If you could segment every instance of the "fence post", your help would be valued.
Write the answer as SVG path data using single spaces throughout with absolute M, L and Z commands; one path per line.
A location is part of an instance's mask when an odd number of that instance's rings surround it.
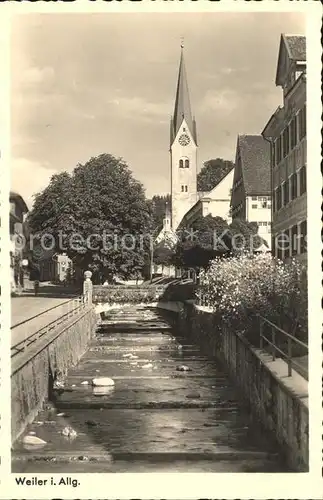
M 273 354 L 273 361 L 277 360 L 276 359 L 276 332 L 274 327 L 271 328 L 272 332 L 272 340 L 273 346 L 272 345 L 273 352 L 272 350 Z
M 93 284 L 91 280 L 92 274 L 92 272 L 88 270 L 84 272 L 83 292 L 84 298 L 85 303 L 92 304 L 92 296 Z
M 291 362 L 292 355 L 291 340 L 288 336 L 288 376 L 290 377 L 292 374 L 292 360 Z

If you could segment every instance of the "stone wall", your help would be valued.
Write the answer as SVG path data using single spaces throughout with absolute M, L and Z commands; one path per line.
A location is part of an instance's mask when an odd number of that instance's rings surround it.
M 281 359 L 274 360 L 268 354 L 250 345 L 242 335 L 219 327 L 213 314 L 205 308 L 197 306 L 191 301 L 180 306 L 172 304 L 158 304 L 161 308 L 173 312 L 177 318 L 177 326 L 182 335 L 190 337 L 192 341 L 198 343 L 204 351 L 217 358 L 225 365 L 231 377 L 248 405 L 253 415 L 276 440 L 291 469 L 298 471 L 308 471 L 309 461 L 308 451 L 309 427 L 308 396 L 308 382 L 293 370 L 292 377 L 287 377 L 287 364 Z
M 29 347 L 25 354 L 18 355 L 12 360 L 11 371 L 11 386 L 12 396 L 11 400 L 12 442 L 14 442 L 24 430 L 28 423 L 32 422 L 43 405 L 50 396 L 51 387 L 55 371 L 59 371 L 65 374 L 70 367 L 77 364 L 79 360 L 86 350 L 90 340 L 95 333 L 97 318 L 93 307 L 89 304 L 82 312 L 54 330 L 51 334 L 45 336 L 36 343 L 34 348 Z

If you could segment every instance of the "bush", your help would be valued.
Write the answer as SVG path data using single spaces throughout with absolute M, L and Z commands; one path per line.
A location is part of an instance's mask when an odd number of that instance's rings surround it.
M 187 300 L 194 299 L 196 291 L 196 285 L 192 282 L 187 282 L 183 283 L 179 282 L 175 282 L 177 283 L 172 283 L 167 286 L 160 300 L 166 301 L 179 302 L 183 302 Z
M 198 297 L 203 296 L 203 302 L 213 308 L 219 322 L 223 322 L 230 327 L 245 334 L 248 339 L 256 345 L 259 341 L 259 325 L 257 315 L 261 315 L 290 334 L 307 343 L 308 339 L 307 314 L 307 280 L 306 271 L 295 259 L 289 264 L 285 264 L 267 254 L 261 254 L 256 256 L 248 256 L 232 257 L 225 259 L 215 259 L 208 270 L 200 272 L 200 285 L 197 292 Z
M 107 287 L 99 286 L 93 286 L 93 302 L 97 303 L 118 304 L 135 304 L 156 302 L 163 293 L 163 287 L 149 286 L 145 287 L 137 286 L 130 286 L 128 287 L 124 286 L 112 285 Z

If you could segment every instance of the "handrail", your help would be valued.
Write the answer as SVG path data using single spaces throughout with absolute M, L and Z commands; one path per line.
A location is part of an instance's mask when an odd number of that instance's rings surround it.
M 11 376 L 13 375 L 25 365 L 37 356 L 37 354 L 43 350 L 57 339 L 65 329 L 70 327 L 78 321 L 82 319 L 88 313 L 90 309 L 87 308 L 88 303 L 84 303 L 84 312 L 71 322 L 60 322 L 65 324 L 59 324 L 60 328 L 53 332 L 48 336 L 44 336 L 31 352 L 24 352 L 21 357 L 15 357 L 11 362 Z
M 71 317 L 86 307 L 88 303 L 85 297 L 83 295 L 67 301 L 59 305 L 63 305 L 70 304 L 72 301 L 75 305 L 75 307 L 72 306 L 66 313 L 50 322 L 35 332 L 32 333 L 26 337 L 22 340 L 11 346 L 11 359 L 18 354 L 25 351 L 27 347 L 36 342 L 51 331 L 56 328 Z M 49 309 L 46 312 L 50 311 L 56 308 L 57 306 Z M 41 315 L 37 315 L 37 317 Z
M 260 322 L 260 349 L 264 349 L 264 341 L 272 347 L 272 355 L 273 361 L 275 361 L 277 352 L 284 358 L 285 358 L 288 366 L 288 376 L 290 377 L 292 374 L 292 367 L 298 367 L 304 373 L 304 368 L 298 363 L 292 359 L 292 342 L 300 346 L 305 349 L 308 354 L 308 345 L 282 329 L 267 319 L 262 316 L 258 314 Z M 282 350 L 278 346 L 276 342 L 276 332 L 283 335 L 287 340 L 287 353 Z M 264 335 L 264 324 L 270 325 L 271 330 L 271 340 Z
M 298 339 L 294 336 L 285 331 L 267 319 L 260 315 L 258 315 L 262 320 L 268 324 L 273 327 L 287 337 L 288 337 L 303 347 L 307 349 L 308 349 L 308 345 Z
M 16 325 L 11 326 L 11 330 L 28 322 L 41 316 L 42 315 L 47 313 L 70 302 L 74 300 L 77 296 L 73 297 L 73 298 L 61 303 L 56 305 L 33 316 L 27 319 L 15 324 Z

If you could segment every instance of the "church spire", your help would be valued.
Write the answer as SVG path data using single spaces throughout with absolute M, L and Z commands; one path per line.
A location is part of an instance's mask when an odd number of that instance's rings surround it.
M 172 123 L 173 131 L 173 141 L 184 119 L 195 141 L 196 141 L 196 136 L 194 122 L 192 116 L 186 72 L 185 68 L 184 53 L 184 44 L 182 38 L 181 43 L 181 52 L 178 78 L 176 96 L 174 112 Z

